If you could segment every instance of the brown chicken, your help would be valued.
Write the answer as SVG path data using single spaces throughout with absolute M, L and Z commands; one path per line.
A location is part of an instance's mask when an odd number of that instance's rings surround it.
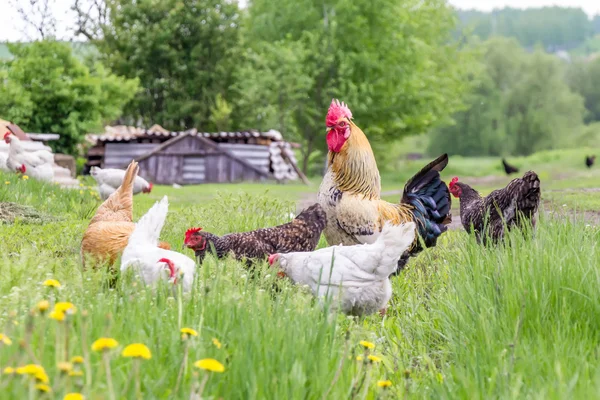
M 528 171 L 523 177 L 514 179 L 504 188 L 491 192 L 488 196 L 483 197 L 469 185 L 458 181 L 457 177 L 453 178 L 449 186 L 450 191 L 453 196 L 460 199 L 460 213 L 463 226 L 467 232 L 476 234 L 477 241 L 485 243 L 490 239 L 494 242 L 501 240 L 505 236 L 505 231 L 515 228 L 521 228 L 529 222 L 534 228 L 536 221 L 535 216 L 538 210 L 541 195 L 540 190 L 540 181 L 538 175 L 532 171 Z
M 320 187 L 318 195 L 318 201 L 327 213 L 327 226 L 324 233 L 329 245 L 352 245 L 364 243 L 374 243 L 380 234 L 385 222 L 389 221 L 395 225 L 414 221 L 416 228 L 415 242 L 400 258 L 396 273 L 404 267 L 410 257 L 421 251 L 425 247 L 434 247 L 439 236 L 447 230 L 447 226 L 451 221 L 450 207 L 451 201 L 447 185 L 440 178 L 440 173 L 448 164 L 448 156 L 444 154 L 426 166 L 407 182 L 400 202 L 396 204 L 382 200 L 380 177 L 374 155 L 367 137 L 353 121 L 350 109 L 343 103 L 333 100 L 326 116 L 328 155 L 328 168 Z
M 123 250 L 127 246 L 128 240 L 135 227 L 132 214 L 133 202 L 133 195 L 132 188 L 139 169 L 137 162 L 132 161 L 128 167 L 121 185 L 108 199 L 101 204 L 85 232 L 81 244 L 82 261 L 85 267 L 85 259 L 91 257 L 100 262 L 107 262 L 112 265 Z M 158 246 L 164 249 L 170 249 L 170 244 L 162 242 Z
M 217 257 L 222 258 L 231 253 L 239 260 L 246 259 L 249 266 L 252 260 L 266 260 L 270 254 L 277 253 L 302 252 L 313 251 L 316 247 L 326 223 L 326 217 L 325 213 L 319 204 L 315 204 L 300 213 L 295 219 L 288 223 L 274 227 L 241 233 L 232 233 L 220 237 L 202 230 L 202 228 L 193 228 L 188 230 L 185 235 L 184 245 L 194 250 L 200 264 L 209 250 L 213 247 Z

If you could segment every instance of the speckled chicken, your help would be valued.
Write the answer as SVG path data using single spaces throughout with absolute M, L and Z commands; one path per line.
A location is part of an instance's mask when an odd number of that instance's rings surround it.
M 460 211 L 462 223 L 466 231 L 470 233 L 475 232 L 478 241 L 486 243 L 488 237 L 493 241 L 501 240 L 504 236 L 506 229 L 520 228 L 526 223 L 530 223 L 535 226 L 535 217 L 540 201 L 540 180 L 535 172 L 529 170 L 523 177 L 512 180 L 505 188 L 493 191 L 488 196 L 483 197 L 469 185 L 459 182 L 457 177 L 453 178 L 449 186 L 452 195 L 460 199 Z
M 239 260 L 246 259 L 248 264 L 253 260 L 266 260 L 269 255 L 275 253 L 301 252 L 314 250 L 319 242 L 320 236 L 326 224 L 326 215 L 319 204 L 314 204 L 300 213 L 295 219 L 288 223 L 274 227 L 255 230 L 249 232 L 228 234 L 220 237 L 211 233 L 204 231 L 200 228 L 193 228 L 188 230 L 185 235 L 184 245 L 194 250 L 199 262 L 202 263 L 206 254 L 213 246 L 217 257 L 222 258 L 231 253 Z

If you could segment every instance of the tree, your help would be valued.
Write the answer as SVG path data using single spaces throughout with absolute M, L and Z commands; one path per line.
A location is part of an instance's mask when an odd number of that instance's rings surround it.
M 209 130 L 216 129 L 211 110 L 215 108 L 218 97 L 229 102 L 229 88 L 232 84 L 233 70 L 237 62 L 234 50 L 238 44 L 238 21 L 240 17 L 237 3 L 224 0 L 109 0 L 96 13 L 101 16 L 99 26 L 90 23 L 85 13 L 79 15 L 85 23 L 80 30 L 92 37 L 106 65 L 116 74 L 139 80 L 143 89 L 126 107 L 124 116 L 134 123 L 140 120 L 146 125 L 158 123 L 170 129 L 184 129 L 193 127 Z
M 452 116 L 455 123 L 436 129 L 432 132 L 430 143 L 430 151 L 435 154 L 443 151 L 466 156 L 490 155 L 495 156 L 510 154 L 526 155 L 539 150 L 557 148 L 563 146 L 573 130 L 577 130 L 582 124 L 583 106 L 581 97 L 571 91 L 564 80 L 564 67 L 558 59 L 539 50 L 531 54 L 526 53 L 514 39 L 495 38 L 481 44 L 481 68 L 471 77 L 476 89 L 467 97 L 469 108 Z
M 459 52 L 457 46 L 448 43 L 449 34 L 454 25 L 453 13 L 442 0 L 419 1 L 415 0 L 329 0 L 325 2 L 312 0 L 254 0 L 250 4 L 243 34 L 247 51 L 239 73 L 237 113 L 246 124 L 263 124 L 268 121 L 303 142 L 303 170 L 307 170 L 309 158 L 317 149 L 324 149 L 324 117 L 332 98 L 337 97 L 348 103 L 360 125 L 374 142 L 393 140 L 405 135 L 424 132 L 461 106 L 461 95 L 467 86 L 463 82 L 468 70 L 464 54 Z
M 584 99 L 587 111 L 585 119 L 585 123 L 600 121 L 600 58 L 596 58 L 589 62 L 577 62 L 570 66 L 567 76 L 569 84 L 572 90 L 580 94 Z
M 57 133 L 61 135 L 59 140 L 51 143 L 53 150 L 68 153 L 72 153 L 85 134 L 101 127 L 105 123 L 120 116 L 123 106 L 134 96 L 138 86 L 137 81 L 124 79 L 111 74 L 100 64 L 94 64 L 89 68 L 72 55 L 69 44 L 47 41 L 42 41 L 19 45 L 8 45 L 14 58 L 1 64 L 0 87 L 0 111 L 4 118 L 14 121 L 28 132 Z

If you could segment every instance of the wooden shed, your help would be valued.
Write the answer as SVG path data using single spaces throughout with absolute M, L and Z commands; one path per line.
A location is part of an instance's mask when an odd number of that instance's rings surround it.
M 271 179 L 281 182 L 298 178 L 296 162 L 289 143 L 283 141 L 280 133 L 276 131 L 262 133 L 255 131 L 238 132 L 202 133 L 194 129 L 182 132 L 170 132 L 157 125 L 147 130 L 133 127 L 107 127 L 104 135 L 88 135 L 88 141 L 95 145 L 88 150 L 87 170 L 95 165 L 104 168 L 125 168 L 132 158 L 139 162 L 141 176 L 156 184 L 192 184 L 249 181 L 261 181 Z

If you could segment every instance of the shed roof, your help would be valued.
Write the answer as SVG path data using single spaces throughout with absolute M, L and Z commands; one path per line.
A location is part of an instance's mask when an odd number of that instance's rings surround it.
M 200 136 L 206 138 L 261 138 L 270 139 L 274 141 L 280 141 L 284 139 L 281 133 L 275 130 L 270 130 L 266 132 L 261 132 L 254 130 L 249 130 L 237 132 L 215 132 L 211 133 L 205 132 L 199 132 L 195 128 L 184 131 L 169 131 L 159 125 L 156 124 L 147 129 L 122 125 L 105 127 L 105 132 L 101 134 L 90 134 L 86 135 L 86 140 L 93 145 L 99 142 L 129 141 L 131 140 L 144 137 L 150 138 L 155 137 L 161 137 L 166 138 L 184 135 Z

